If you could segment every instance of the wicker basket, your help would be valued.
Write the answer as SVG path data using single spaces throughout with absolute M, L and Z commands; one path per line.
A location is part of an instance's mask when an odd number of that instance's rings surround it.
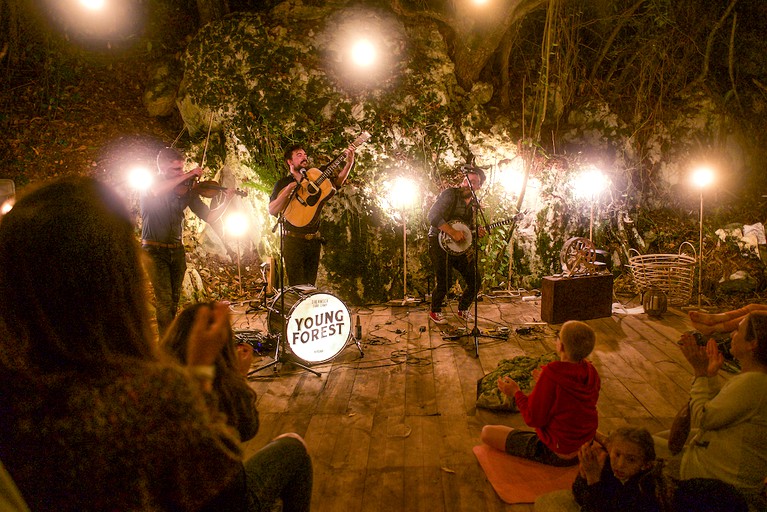
M 680 247 L 678 254 L 651 254 L 631 256 L 629 260 L 629 266 L 634 281 L 638 288 L 643 292 L 655 287 L 666 293 L 669 305 L 682 306 L 689 304 L 692 296 L 694 272 L 698 256 L 689 256 L 683 253 L 682 249 L 685 245 L 689 245 L 695 255 L 695 248 L 688 242 L 684 242 Z

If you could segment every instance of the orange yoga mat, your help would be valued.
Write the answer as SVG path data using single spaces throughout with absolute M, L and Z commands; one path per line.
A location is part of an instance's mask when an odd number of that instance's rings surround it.
M 570 489 L 578 471 L 578 465 L 565 468 L 550 466 L 506 454 L 487 445 L 483 444 L 472 449 L 492 486 L 501 499 L 508 504 L 527 503 L 533 503 L 537 497 L 552 491 L 563 489 Z

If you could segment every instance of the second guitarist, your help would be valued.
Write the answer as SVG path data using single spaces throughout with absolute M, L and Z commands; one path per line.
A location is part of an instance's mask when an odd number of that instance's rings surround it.
M 284 235 L 283 255 L 288 282 L 290 286 L 305 284 L 315 286 L 317 277 L 323 239 L 319 230 L 320 224 L 320 216 L 318 211 L 306 225 L 297 226 L 290 223 L 287 216 L 284 223 Z M 288 167 L 289 174 L 277 181 L 270 197 L 269 214 L 277 216 L 284 211 L 290 201 L 298 201 L 299 197 L 294 197 L 297 187 L 307 179 L 308 157 L 305 148 L 300 145 L 292 145 L 285 150 L 284 161 Z M 345 163 L 336 176 L 331 178 L 335 189 L 341 189 L 354 164 L 355 145 L 351 145 L 344 151 Z M 316 208 L 322 208 L 321 203 Z

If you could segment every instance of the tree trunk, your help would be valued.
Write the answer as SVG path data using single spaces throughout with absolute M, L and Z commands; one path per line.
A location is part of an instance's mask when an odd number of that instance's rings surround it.
M 464 89 L 469 90 L 499 46 L 509 28 L 520 21 L 531 12 L 547 4 L 549 0 L 506 0 L 503 5 L 495 8 L 489 7 L 479 7 L 470 2 L 461 0 L 452 0 L 453 12 L 448 13 L 432 10 L 409 10 L 398 0 L 390 0 L 391 6 L 395 13 L 405 16 L 421 16 L 435 20 L 448 26 L 454 33 L 454 43 L 453 59 L 457 81 Z
M 494 22 L 486 23 L 475 22 L 468 12 L 463 12 L 467 8 L 457 9 L 457 16 L 455 22 L 449 24 L 455 31 L 455 38 L 454 61 L 458 84 L 468 90 L 478 78 L 482 70 L 499 46 L 509 28 L 514 24 L 520 21 L 531 12 L 547 4 L 549 0 L 511 0 L 503 8 L 502 12 L 493 17 Z
M 198 15 L 200 20 L 200 27 L 214 20 L 220 19 L 225 15 L 229 13 L 229 9 L 227 0 L 197 0 Z

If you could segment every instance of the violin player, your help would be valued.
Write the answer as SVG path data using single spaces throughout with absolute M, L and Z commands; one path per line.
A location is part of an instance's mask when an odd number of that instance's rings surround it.
M 175 148 L 163 148 L 158 154 L 156 159 L 159 178 L 152 187 L 142 193 L 140 204 L 142 222 L 141 245 L 150 260 L 148 273 L 154 292 L 158 330 L 161 337 L 175 316 L 180 299 L 182 284 L 186 269 L 185 251 L 182 238 L 184 217 L 187 207 L 199 218 L 212 225 L 220 219 L 234 194 L 235 189 L 224 189 L 219 192 L 224 196 L 218 205 L 212 209 L 201 200 L 199 191 L 193 186 L 204 171 L 198 166 L 188 172 L 184 172 L 185 156 Z

